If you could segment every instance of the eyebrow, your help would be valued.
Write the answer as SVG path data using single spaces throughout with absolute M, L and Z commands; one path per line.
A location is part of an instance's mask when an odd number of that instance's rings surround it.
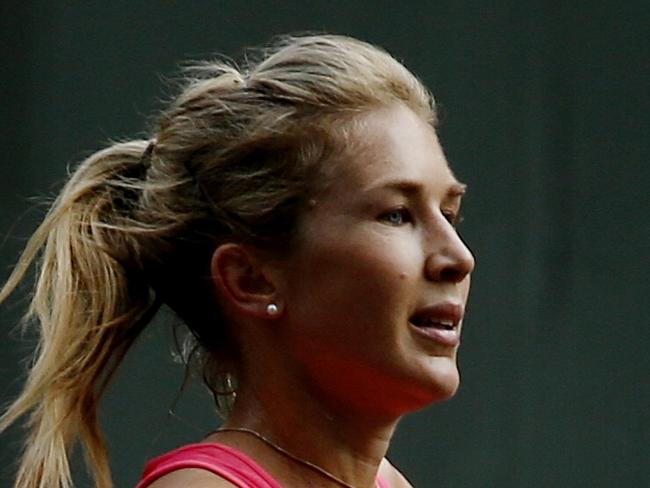
M 456 197 L 461 197 L 466 194 L 467 189 L 467 185 L 463 183 L 459 182 L 455 182 L 449 190 L 448 192 L 449 196 Z
M 396 181 L 391 181 L 371 187 L 370 190 L 385 189 L 397 191 L 408 196 L 420 193 L 422 188 L 421 184 L 417 182 L 409 180 L 400 180 Z M 454 181 L 447 191 L 447 197 L 455 198 L 463 196 L 466 192 L 467 188 L 466 184 Z

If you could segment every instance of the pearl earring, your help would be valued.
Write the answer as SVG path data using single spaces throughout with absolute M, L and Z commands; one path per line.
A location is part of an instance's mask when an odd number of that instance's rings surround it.
M 277 305 L 275 303 L 271 303 L 267 305 L 266 310 L 267 314 L 271 316 L 274 316 L 278 314 L 279 313 L 279 309 Z

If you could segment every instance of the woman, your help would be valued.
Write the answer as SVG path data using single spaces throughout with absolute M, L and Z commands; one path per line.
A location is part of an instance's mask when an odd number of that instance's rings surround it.
M 285 487 L 402 487 L 411 485 L 383 458 L 400 416 L 451 397 L 459 385 L 456 357 L 473 258 L 455 230 L 464 188 L 451 173 L 434 131 L 435 113 L 432 98 L 412 74 L 385 52 L 362 42 L 339 36 L 283 38 L 242 70 L 218 62 L 197 66 L 180 96 L 162 115 L 152 139 L 115 144 L 80 164 L 31 241 L 1 294 L 0 301 L 13 290 L 37 255 L 41 269 L 30 312 L 41 324 L 41 343 L 24 390 L 2 418 L 1 430 L 29 411 L 30 434 L 15 486 L 67 486 L 70 477 L 66 452 L 80 439 L 99 487 L 112 486 L 96 412 L 101 393 L 130 346 L 163 303 L 174 311 L 192 332 L 201 353 L 194 355 L 225 419 L 224 426 L 203 440 L 149 462 L 138 488 Z

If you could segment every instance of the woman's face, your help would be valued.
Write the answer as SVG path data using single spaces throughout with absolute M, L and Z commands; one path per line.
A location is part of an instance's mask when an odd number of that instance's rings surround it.
M 453 396 L 459 384 L 456 356 L 474 259 L 454 228 L 459 216 L 463 187 L 452 174 L 433 129 L 404 105 L 375 110 L 367 115 L 358 133 L 361 150 L 336 165 L 336 176 L 328 187 L 314 200 L 303 221 L 297 247 L 285 269 L 287 278 L 281 296 L 284 312 L 279 331 L 289 364 L 308 392 L 333 405 L 344 405 L 366 412 L 373 408 L 378 414 L 398 415 Z

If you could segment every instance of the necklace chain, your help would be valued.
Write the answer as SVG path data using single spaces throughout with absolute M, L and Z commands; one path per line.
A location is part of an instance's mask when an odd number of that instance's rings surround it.
M 294 461 L 307 467 L 345 488 L 357 488 L 352 485 L 339 478 L 320 466 L 316 464 L 301 458 L 273 442 L 265 436 L 254 430 L 243 427 L 233 427 L 231 428 L 220 428 L 215 432 L 238 432 L 250 434 L 262 441 L 270 447 L 278 452 Z

